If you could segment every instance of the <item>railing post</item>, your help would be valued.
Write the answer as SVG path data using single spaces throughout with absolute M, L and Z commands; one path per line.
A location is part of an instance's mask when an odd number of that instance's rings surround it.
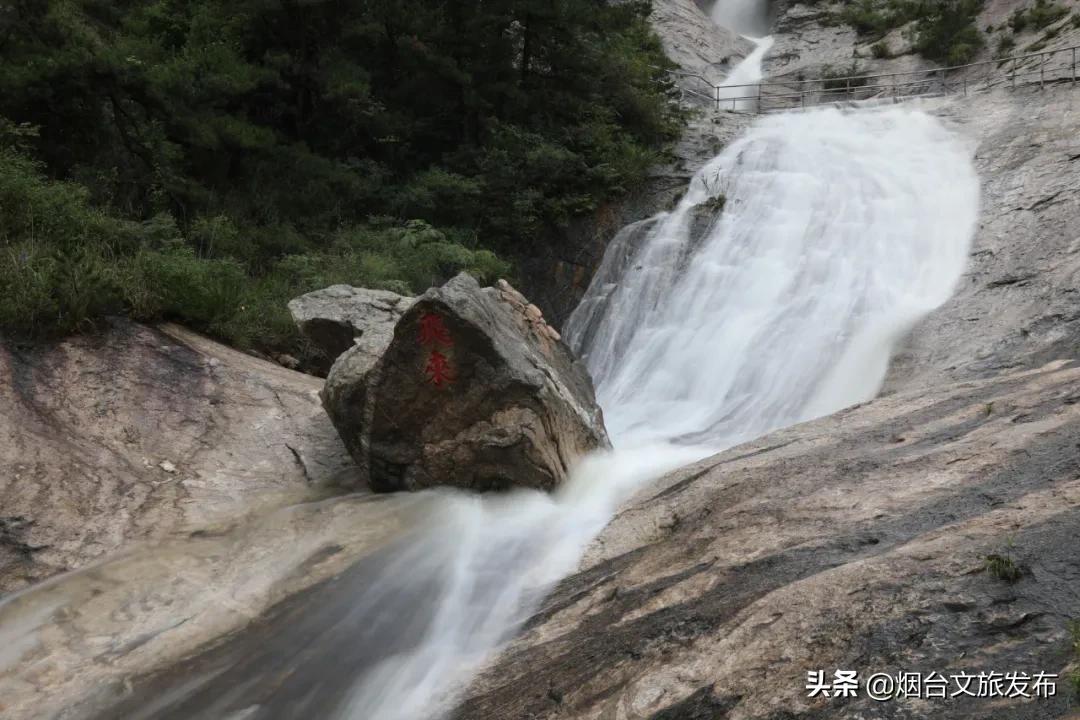
M 939 70 L 939 80 L 942 94 L 946 93 L 945 72 L 944 68 Z
M 1076 47 L 1072 47 L 1072 61 L 1071 65 L 1072 71 L 1072 84 L 1075 85 L 1077 80 L 1076 65 Z
M 1042 55 L 1040 58 L 1040 89 L 1044 89 L 1045 71 L 1045 62 L 1046 56 Z
M 715 93 L 716 111 L 720 113 L 721 107 L 721 86 L 715 86 Z
M 1014 90 L 1016 85 L 1016 80 L 1017 60 L 1015 56 L 1012 59 L 1011 85 Z
M 967 79 L 966 74 L 963 80 L 963 93 L 966 98 L 967 95 Z

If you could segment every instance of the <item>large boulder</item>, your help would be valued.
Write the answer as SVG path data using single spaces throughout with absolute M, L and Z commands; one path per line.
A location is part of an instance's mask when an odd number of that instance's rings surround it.
M 335 285 L 294 298 L 287 306 L 300 331 L 324 355 L 324 363 L 316 369 L 326 372 L 337 358 L 355 346 L 357 353 L 367 356 L 374 362 L 388 346 L 393 334 L 394 325 L 416 299 L 385 290 L 359 288 L 346 285 Z
M 481 491 L 519 486 L 549 490 L 563 482 L 573 461 L 587 452 L 609 444 L 589 376 L 535 306 L 504 282 L 485 290 L 464 273 L 419 298 L 398 321 L 392 342 L 376 363 L 354 348 L 337 360 L 323 389 L 323 404 L 372 489 L 379 491 L 415 490 L 436 485 L 452 485 Z

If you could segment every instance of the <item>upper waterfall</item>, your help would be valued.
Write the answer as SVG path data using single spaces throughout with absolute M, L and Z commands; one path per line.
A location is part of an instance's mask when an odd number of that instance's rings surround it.
M 914 323 L 949 297 L 964 267 L 977 215 L 979 191 L 968 148 L 936 119 L 915 109 L 846 112 L 830 110 L 766 117 L 701 170 L 675 210 L 622 233 L 610 247 L 583 301 L 568 323 L 566 335 L 592 371 L 613 437 L 623 444 L 663 440 L 728 445 L 871 398 L 882 384 L 893 345 Z

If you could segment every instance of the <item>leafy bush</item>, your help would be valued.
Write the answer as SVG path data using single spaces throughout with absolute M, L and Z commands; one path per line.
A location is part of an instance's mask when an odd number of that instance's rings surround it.
M 1065 7 L 1050 0 L 1036 0 L 1035 5 L 1029 9 L 1028 14 L 1031 25 L 1036 29 L 1043 29 L 1057 22 L 1069 14 L 1069 10 Z
M 1012 35 L 1001 34 L 998 39 L 995 54 L 998 58 L 1008 57 L 1013 51 L 1016 45 L 1015 40 Z
M 891 30 L 914 22 L 915 50 L 929 59 L 950 64 L 962 64 L 970 61 L 986 42 L 974 23 L 982 7 L 983 0 L 854 0 L 844 5 L 836 16 L 839 21 L 851 26 L 861 35 L 882 36 Z M 875 57 L 884 57 L 888 47 L 872 49 Z
M 111 259 L 116 251 L 131 241 L 134 225 L 114 219 L 90 206 L 86 189 L 72 183 L 52 182 L 43 177 L 40 165 L 13 148 L 0 148 L 0 326 L 26 335 L 35 336 L 54 331 L 69 332 L 87 327 L 116 304 Z
M 963 64 L 971 61 L 975 55 L 986 44 L 974 22 L 982 7 L 982 0 L 931 0 L 923 4 L 924 13 L 916 22 L 916 38 L 915 47 L 918 52 L 929 59 L 953 65 Z
M 387 218 L 338 230 L 321 251 L 285 256 L 256 276 L 239 259 L 213 256 L 215 246 L 241 245 L 240 231 L 223 217 L 197 218 L 186 238 L 169 215 L 157 215 L 141 223 L 121 220 L 92 207 L 84 187 L 46 179 L 40 166 L 15 150 L 0 150 L 0 327 L 32 338 L 87 329 L 106 313 L 123 312 L 144 321 L 178 320 L 245 349 L 283 350 L 302 356 L 307 352 L 285 307 L 294 296 L 331 284 L 347 283 L 411 294 L 440 283 L 464 269 L 486 283 L 510 273 L 510 266 L 489 251 L 475 248 L 475 238 L 465 231 L 443 232 L 420 220 L 403 223 Z
M 887 41 L 881 40 L 871 46 L 871 52 L 873 57 L 877 59 L 887 59 L 892 57 L 893 55 L 892 51 Z
M 168 0 L 146 3 L 107 3 L 100 0 L 42 0 L 6 8 L 0 63 L 0 314 L 0 329 L 36 335 L 85 328 L 104 313 L 125 310 L 140 318 L 174 317 L 245 345 L 267 347 L 296 341 L 286 329 L 283 300 L 322 278 L 416 292 L 464 267 L 485 276 L 509 272 L 499 257 L 522 256 L 581 214 L 591 212 L 637 185 L 684 119 L 663 88 L 669 63 L 648 23 L 649 3 L 514 0 L 498 3 L 365 2 L 299 3 Z

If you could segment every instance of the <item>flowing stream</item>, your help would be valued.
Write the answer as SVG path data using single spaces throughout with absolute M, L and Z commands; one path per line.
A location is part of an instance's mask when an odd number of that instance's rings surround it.
M 831 412 L 874 396 L 882 383 L 893 346 L 921 317 L 948 298 L 964 267 L 977 212 L 978 186 L 967 147 L 931 117 L 913 109 L 842 111 L 832 109 L 762 118 L 700 171 L 676 209 L 624 229 L 610 246 L 585 299 L 568 324 L 566 335 L 592 370 L 616 450 L 584 459 L 567 485 L 552 495 L 522 491 L 499 497 L 477 497 L 450 491 L 435 493 L 416 530 L 308 601 L 304 615 L 272 625 L 265 635 L 240 641 L 220 665 L 193 675 L 146 706 L 125 710 L 124 718 L 231 719 L 318 717 L 357 720 L 416 720 L 444 715 L 469 677 L 535 608 L 551 585 L 575 569 L 586 547 L 635 488 L 671 469 L 779 427 Z M 766 37 L 728 82 L 754 82 L 770 41 Z
M 444 576 L 438 609 L 420 643 L 407 652 L 390 657 L 353 690 L 338 717 L 406 720 L 431 714 L 453 703 L 447 689 L 457 686 L 527 616 L 551 584 L 573 570 L 588 542 L 605 526 L 620 501 L 642 483 L 680 465 L 774 429 L 872 398 L 881 386 L 894 344 L 923 316 L 948 298 L 963 270 L 977 215 L 978 185 L 967 147 L 931 117 L 913 109 L 849 111 L 826 110 L 764 118 L 699 172 L 676 209 L 625 229 L 611 245 L 584 301 L 568 323 L 567 336 L 592 371 L 617 451 L 584 461 L 566 488 L 550 498 L 524 492 L 505 499 L 449 498 L 451 512 L 411 560 L 411 572 Z M 772 41 L 766 37 L 727 82 L 735 84 L 760 79 L 762 58 Z

